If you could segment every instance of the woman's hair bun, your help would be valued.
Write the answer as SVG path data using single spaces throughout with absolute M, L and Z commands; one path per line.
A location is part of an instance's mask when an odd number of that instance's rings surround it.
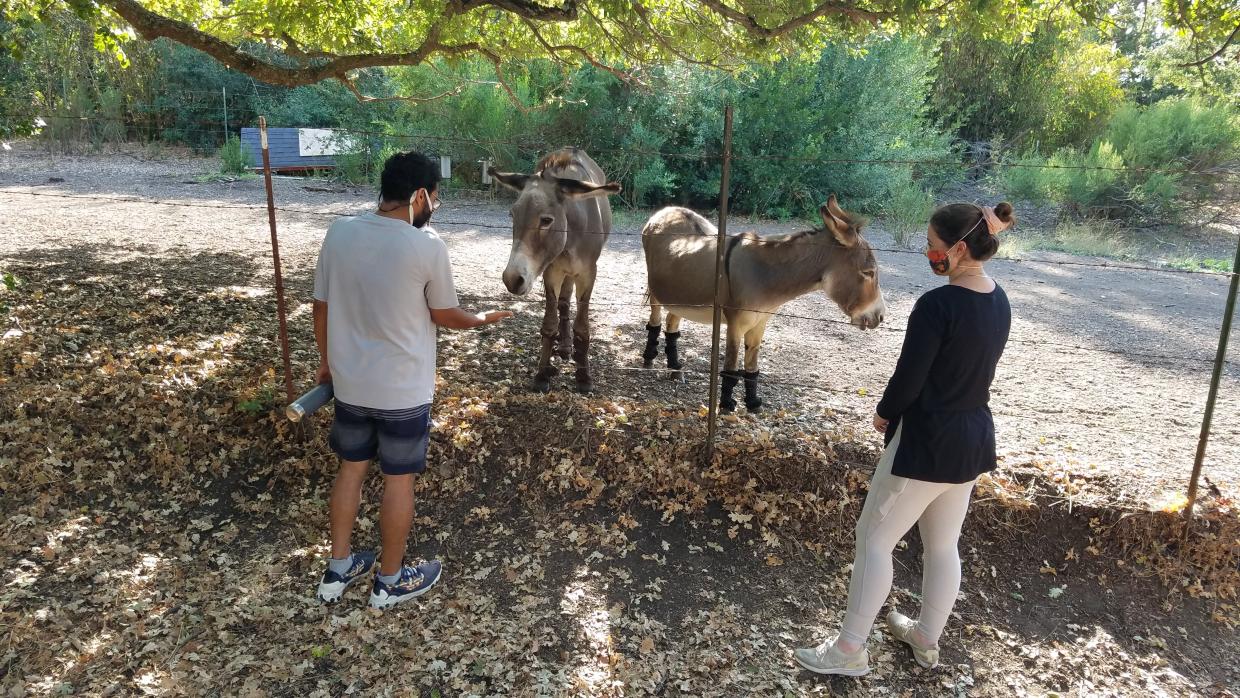
M 1010 203 L 1005 201 L 994 206 L 994 211 L 997 218 L 1006 223 L 1012 222 L 1014 217 L 1014 211 L 1013 207 Z

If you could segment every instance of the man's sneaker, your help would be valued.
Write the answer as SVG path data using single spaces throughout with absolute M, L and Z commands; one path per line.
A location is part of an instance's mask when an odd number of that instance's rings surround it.
M 934 668 L 939 662 L 939 648 L 937 643 L 928 647 L 923 647 L 913 641 L 912 635 L 916 627 L 917 623 L 897 611 L 893 610 L 887 615 L 887 624 L 892 635 L 909 646 L 912 650 L 917 663 L 924 668 Z
M 343 574 L 338 574 L 329 568 L 324 574 L 319 586 L 317 594 L 320 600 L 327 603 L 331 603 L 339 600 L 349 585 L 358 580 L 372 573 L 375 567 L 377 554 L 372 551 L 352 553 L 352 563 L 348 571 Z
M 818 674 L 847 676 L 856 677 L 866 675 L 870 670 L 868 663 L 868 650 L 863 648 L 853 655 L 847 655 L 834 648 L 834 640 L 829 640 L 814 648 L 804 648 L 795 650 L 794 656 L 797 662 L 807 669 Z
M 376 577 L 370 597 L 369 605 L 373 608 L 382 609 L 396 605 L 417 597 L 429 591 L 440 579 L 442 566 L 439 561 L 432 560 L 413 566 L 403 566 L 398 579 L 393 584 L 386 584 Z

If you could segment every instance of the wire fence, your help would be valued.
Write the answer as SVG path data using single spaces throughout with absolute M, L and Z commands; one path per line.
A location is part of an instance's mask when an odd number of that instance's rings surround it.
M 36 192 L 5 189 L 3 194 L 47 198 L 218 210 L 240 210 L 266 214 L 268 210 L 266 206 L 251 204 L 208 203 L 151 199 L 141 197 L 68 194 L 53 192 Z M 1077 352 L 1100 353 L 1172 363 L 1178 362 L 1210 364 L 1214 361 L 1212 357 L 1137 351 L 1080 345 L 1041 339 L 1025 339 L 1012 337 L 1008 343 L 1067 349 Z M 996 261 L 1017 264 L 1070 265 L 1102 270 L 1178 274 L 1228 278 L 1235 273 L 1148 266 L 1115 264 L 1106 262 L 1080 262 L 1026 258 L 1004 258 Z M 852 328 L 852 323 L 845 320 L 797 314 L 781 310 L 773 311 L 725 304 L 720 306 L 724 311 L 738 311 Z M 453 227 L 511 232 L 511 225 L 499 225 L 482 221 L 443 219 L 436 217 L 434 227 Z M 618 301 L 614 295 L 605 301 L 591 300 L 592 307 L 627 308 L 644 308 L 650 306 L 646 294 L 629 294 L 628 300 Z M 273 210 L 284 213 L 334 219 L 347 215 L 351 211 L 330 211 L 276 206 Z M 903 335 L 907 328 L 883 323 L 872 330 Z M 874 247 L 875 252 L 920 255 L 925 253 L 907 249 Z M 513 301 L 513 297 L 475 297 L 478 302 L 508 303 Z M 714 309 L 711 304 L 676 304 L 681 308 Z M 640 237 L 641 233 L 613 232 L 609 235 Z M 746 241 L 761 244 L 771 241 L 758 239 Z M 574 234 L 590 234 L 590 231 L 574 231 Z M 1227 360 L 1229 366 L 1235 361 Z
M 331 219 L 354 213 L 355 205 L 343 210 L 324 210 L 276 205 L 268 177 L 269 204 L 169 200 L 146 197 L 87 194 L 6 188 L 0 194 L 108 203 L 251 211 L 270 215 L 274 255 L 278 256 L 275 213 Z M 1201 438 L 1202 448 L 1209 435 L 1209 414 L 1222 367 L 1234 364 L 1226 360 L 1225 343 L 1231 313 L 1223 317 L 1223 340 L 1215 357 L 1098 347 L 1040 339 L 1010 338 L 1009 343 L 1036 347 L 1038 352 L 1094 353 L 1179 366 L 1213 364 L 1216 372 Z M 695 159 L 728 167 L 729 161 L 751 159 L 803 164 L 863 166 L 882 165 L 971 168 L 972 162 L 931 160 L 824 158 L 726 152 L 708 147 L 701 152 L 685 153 L 638 149 L 612 149 L 607 151 L 634 157 L 654 156 Z M 1015 265 L 1054 265 L 1113 273 L 1169 274 L 1209 277 L 1230 281 L 1233 295 L 1238 275 L 1234 268 L 1231 272 L 1098 261 L 1013 257 L 995 261 Z M 497 146 L 545 153 L 557 148 L 544 144 L 522 141 L 427 134 L 401 134 L 369 129 L 334 129 L 338 133 L 349 138 L 366 137 L 412 143 L 460 144 L 475 149 Z M 1234 168 L 1131 168 L 1043 163 L 995 162 L 994 167 L 1124 171 L 1207 177 L 1226 182 L 1240 173 Z M 716 299 L 716 303 L 684 306 L 728 314 L 739 311 L 825 325 L 851 326 L 850 322 L 836 318 L 809 316 L 784 311 L 738 307 Z M 762 374 L 762 384 L 834 394 L 879 396 L 880 392 L 870 385 L 846 389 L 800 380 L 787 376 Z M 746 237 L 738 244 L 751 245 L 792 244 L 839 246 L 829 234 L 808 236 Z M 511 227 L 486 220 L 472 220 L 460 215 L 436 217 L 435 226 L 511 232 Z M 629 308 L 648 307 L 649 301 L 643 293 L 591 303 L 592 307 Z M 1114 426 L 1094 428 L 1128 437 L 1170 439 L 1178 435 Z M 1001 419 L 1045 424 L 1045 418 L 996 410 L 994 414 Z M 642 236 L 642 232 L 592 230 L 572 230 L 572 235 Z M 600 364 L 597 369 L 624 374 L 651 370 L 632 366 Z M 920 251 L 897 247 L 872 247 L 874 252 L 883 254 L 922 255 Z M 61 114 L 43 118 L 57 120 L 99 120 L 98 116 Z M 682 368 L 680 376 L 712 378 L 711 372 Z M 1189 489 L 1193 494 L 1201 467 L 1199 455 Z M 880 324 L 880 331 L 902 334 L 906 328 Z M 713 421 L 716 398 L 712 391 L 706 397 Z M 727 217 L 727 198 L 721 198 L 718 208 L 721 217 Z M 476 298 L 475 301 L 512 302 L 510 297 Z M 219 128 L 201 128 L 202 133 L 220 133 Z M 288 340 L 282 337 L 286 354 Z

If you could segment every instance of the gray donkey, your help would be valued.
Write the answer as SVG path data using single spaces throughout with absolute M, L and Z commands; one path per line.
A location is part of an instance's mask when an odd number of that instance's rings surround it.
M 721 409 L 727 413 L 736 407 L 732 391 L 743 376 L 746 405 L 752 413 L 761 407 L 757 391 L 759 348 L 770 318 L 787 302 L 819 289 L 838 305 L 854 325 L 864 330 L 879 326 L 887 309 L 879 284 L 877 262 L 870 246 L 860 233 L 862 223 L 839 207 L 833 194 L 819 210 L 825 228 L 776 237 L 761 237 L 751 233 L 729 236 L 725 241 L 723 277 L 721 290 L 722 320 L 727 325 L 725 360 L 722 374 Z M 648 368 L 655 358 L 663 308 L 667 309 L 665 334 L 667 365 L 675 371 L 681 368 L 677 347 L 681 318 L 710 325 L 713 321 L 717 228 L 693 210 L 671 206 L 654 214 L 642 230 L 651 307 L 644 361 Z M 744 347 L 744 374 L 740 372 L 739 352 Z
M 503 282 L 511 293 L 522 296 L 529 292 L 536 278 L 542 276 L 545 293 L 545 312 L 541 330 L 542 344 L 534 388 L 541 391 L 549 391 L 551 379 L 559 370 L 550 363 L 553 352 L 566 359 L 571 355 L 576 365 L 576 384 L 579 391 L 588 392 L 593 388 L 588 366 L 590 337 L 589 304 L 596 277 L 598 259 L 613 225 L 608 196 L 622 191 L 618 183 L 606 181 L 604 173 L 585 151 L 574 147 L 567 147 L 542 157 L 534 174 L 503 173 L 491 168 L 488 173 L 505 186 L 520 194 L 511 209 L 513 240 L 509 260 L 503 274 Z M 570 320 L 569 305 L 575 290 L 577 301 L 576 317 Z

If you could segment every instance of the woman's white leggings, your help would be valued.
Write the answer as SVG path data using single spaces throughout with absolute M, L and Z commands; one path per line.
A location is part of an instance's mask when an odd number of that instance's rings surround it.
M 938 642 L 960 588 L 961 568 L 957 542 L 976 480 L 961 484 L 925 482 L 892 475 L 891 468 L 900 439 L 901 426 L 880 459 L 856 527 L 856 552 L 849 590 L 848 605 L 840 637 L 863 646 L 869 634 L 875 618 L 889 594 L 893 577 L 893 549 L 916 522 L 923 544 L 922 605 L 918 622 L 918 634 L 931 644 Z

